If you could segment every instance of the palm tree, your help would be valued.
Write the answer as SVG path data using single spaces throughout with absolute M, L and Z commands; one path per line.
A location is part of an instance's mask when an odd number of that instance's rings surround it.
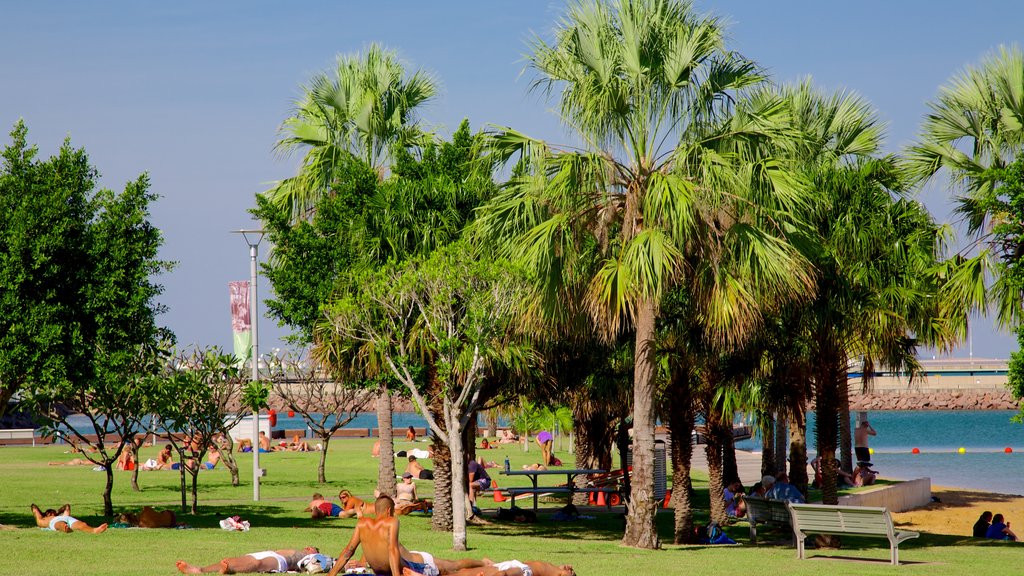
M 681 279 L 699 272 L 689 269 L 687 254 L 704 263 L 706 276 L 715 280 L 696 296 L 707 307 L 708 323 L 721 339 L 736 338 L 760 317 L 762 303 L 730 276 L 737 268 L 717 266 L 729 246 L 744 245 L 742 269 L 782 294 L 810 286 L 799 255 L 784 239 L 779 225 L 800 198 L 800 190 L 781 167 L 768 159 L 752 160 L 754 146 L 770 137 L 779 107 L 740 110 L 734 105 L 737 92 L 762 80 L 754 64 L 726 50 L 719 20 L 695 15 L 690 5 L 674 0 L 619 1 L 613 4 L 595 0 L 572 4 L 550 43 L 536 38 L 528 62 L 539 75 L 535 87 L 559 94 L 561 118 L 585 145 L 581 150 L 554 146 L 505 128 L 494 136 L 500 157 L 520 159 L 508 187 L 482 213 L 478 222 L 500 239 L 504 253 L 536 273 L 543 304 L 550 312 L 581 283 L 584 302 L 593 322 L 608 339 L 631 333 L 634 341 L 633 410 L 633 476 L 624 544 L 647 549 L 659 545 L 654 525 L 653 475 L 656 371 L 655 330 L 662 295 Z
M 418 110 L 435 97 L 438 91 L 437 82 L 422 70 L 407 74 L 396 53 L 373 43 L 364 53 L 339 57 L 333 74 L 323 73 L 314 76 L 305 87 L 292 116 L 283 122 L 276 148 L 285 155 L 301 150 L 304 154 L 298 175 L 278 182 L 265 194 L 279 205 L 290 207 L 294 221 L 304 218 L 323 195 L 330 193 L 336 181 L 338 165 L 348 156 L 354 156 L 375 169 L 382 179 L 391 160 L 392 147 L 397 144 L 419 144 L 427 141 L 416 117 Z
M 1024 54 L 1019 47 L 1002 46 L 976 66 L 967 67 L 941 89 L 936 101 L 930 103 L 931 112 L 925 117 L 918 140 L 907 152 L 907 164 L 912 177 L 921 182 L 931 179 L 944 168 L 949 173 L 958 211 L 968 225 L 968 232 L 974 241 L 963 253 L 974 251 L 972 256 L 950 262 L 956 268 L 949 271 L 951 297 L 957 298 L 960 307 L 983 311 L 987 304 L 986 280 L 994 277 L 990 295 L 997 307 L 999 323 L 1005 326 L 1013 326 L 1021 319 L 1024 298 L 1019 287 L 1005 280 L 996 261 L 999 253 L 991 235 L 993 225 L 1005 218 L 1006 210 L 998 195 L 998 174 L 1024 151 Z

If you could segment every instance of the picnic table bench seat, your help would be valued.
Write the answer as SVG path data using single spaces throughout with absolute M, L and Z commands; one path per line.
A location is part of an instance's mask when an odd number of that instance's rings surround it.
M 816 504 L 803 504 L 787 503 L 790 511 L 792 527 L 796 540 L 798 559 L 805 559 L 805 540 L 808 534 L 846 535 L 887 538 L 890 545 L 890 560 L 892 565 L 899 565 L 898 546 L 903 541 L 919 537 L 917 532 L 895 530 L 889 511 L 885 508 L 873 507 L 843 506 Z

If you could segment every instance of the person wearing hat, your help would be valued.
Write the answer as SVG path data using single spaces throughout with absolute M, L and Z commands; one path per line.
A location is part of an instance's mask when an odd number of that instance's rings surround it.
M 408 514 L 413 511 L 420 510 L 425 512 L 431 508 L 430 503 L 425 500 L 419 500 L 417 496 L 413 475 L 406 471 L 402 476 L 403 482 L 396 487 L 395 512 L 396 515 L 403 515 Z
M 877 472 L 871 469 L 869 462 L 859 462 L 857 467 L 854 471 L 852 480 L 855 487 L 872 485 L 875 481 L 877 477 Z

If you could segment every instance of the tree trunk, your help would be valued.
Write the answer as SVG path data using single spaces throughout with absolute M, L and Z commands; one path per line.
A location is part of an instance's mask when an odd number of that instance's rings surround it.
M 792 408 L 788 419 L 790 440 L 789 458 L 790 464 L 789 478 L 791 483 L 806 497 L 808 493 L 807 458 L 806 433 L 806 407 L 801 400 L 798 405 Z M 784 466 L 779 470 L 786 470 Z
M 789 421 L 787 413 L 783 410 L 776 411 L 775 424 L 774 451 L 775 457 L 774 469 L 771 475 L 774 475 L 781 471 L 785 471 L 787 466 L 787 430 L 789 426 Z M 791 482 L 793 479 L 792 474 L 790 474 Z
M 655 332 L 658 302 L 651 300 L 640 303 L 636 320 L 633 419 L 633 472 L 631 478 L 630 500 L 627 505 L 626 528 L 622 543 L 628 546 L 646 549 L 655 549 L 660 547 L 655 522 L 657 506 L 654 496 L 654 461 L 656 376 L 657 368 Z
M 463 442 L 465 458 L 467 463 L 471 460 L 475 460 L 477 456 L 475 443 L 477 436 L 477 428 L 476 413 L 474 413 L 467 424 L 465 429 L 463 432 Z
M 432 529 L 439 531 L 450 532 L 454 529 L 451 498 L 452 490 L 451 454 L 447 443 L 436 433 L 431 436 L 432 441 L 434 472 L 434 496 L 432 520 Z M 437 388 L 434 363 L 428 363 L 428 381 L 432 383 L 429 409 L 435 423 L 444 429 L 447 435 L 448 429 L 443 406 Z
M 138 483 L 138 477 L 141 466 L 141 462 L 139 458 L 138 446 L 133 439 L 129 444 L 131 447 L 133 460 L 135 465 L 131 475 L 131 486 L 133 491 L 140 492 L 141 490 Z
M 740 480 L 738 472 L 738 467 L 736 458 L 734 434 L 733 429 L 733 415 L 729 413 L 727 420 L 723 418 L 719 425 L 717 432 L 719 434 L 723 458 L 722 473 L 723 487 Z
M 609 470 L 613 469 L 612 450 L 615 428 L 612 424 L 614 417 L 605 405 L 599 404 L 594 411 L 594 401 L 586 393 L 581 391 L 570 400 L 570 405 L 573 415 L 573 430 L 575 466 L 579 469 L 598 469 Z M 587 493 L 576 493 L 573 501 L 577 505 L 587 504 Z M 584 488 L 588 479 L 582 475 L 575 478 L 578 488 Z
M 112 498 L 113 476 L 112 463 L 108 462 L 104 467 L 105 468 L 106 480 L 103 496 L 104 508 L 104 516 L 108 517 L 112 517 L 114 513 L 112 503 Z
M 487 414 L 487 434 L 488 438 L 493 439 L 497 439 L 498 414 L 496 410 L 490 410 Z
M 432 436 L 433 442 L 432 447 L 434 454 L 433 460 L 434 490 L 433 512 L 431 521 L 432 529 L 445 532 L 452 532 L 454 527 L 451 496 L 452 492 L 451 482 L 452 484 L 451 459 L 448 444 L 444 442 L 436 434 Z M 439 414 L 438 422 L 440 423 L 443 417 Z
M 837 382 L 838 390 L 838 417 L 839 429 L 840 461 L 843 470 L 852 475 L 853 469 L 853 457 L 850 413 L 849 398 L 849 387 L 847 378 L 843 378 L 841 382 Z
M 452 546 L 454 551 L 467 551 L 467 524 L 466 493 L 468 486 L 466 475 L 466 462 L 463 455 L 463 439 L 462 432 L 459 428 L 458 415 L 454 406 L 446 398 L 444 408 L 449 450 L 451 457 L 451 494 L 453 529 L 452 534 Z
M 766 420 L 760 428 L 759 433 L 761 437 L 761 445 L 762 451 L 760 472 L 762 476 L 775 474 L 775 436 L 776 422 L 774 416 Z
M 225 450 L 221 450 L 222 460 L 230 474 L 231 484 L 234 488 L 240 486 L 239 469 L 233 454 L 233 444 Z
M 181 506 L 182 512 L 188 512 L 187 497 L 187 488 L 183 453 L 179 450 L 179 467 L 181 502 Z M 254 445 L 254 450 L 258 448 L 258 443 Z
M 727 520 L 724 497 L 722 437 L 718 429 L 717 416 L 713 414 L 706 414 L 705 452 L 708 466 L 709 480 L 710 517 L 711 521 L 721 524 Z
M 190 472 L 191 480 L 191 495 L 192 499 L 191 508 L 191 515 L 198 515 L 198 503 L 197 481 L 199 461 L 197 457 L 196 462 L 197 470 L 193 472 Z
M 322 451 L 320 451 L 318 467 L 318 483 L 323 484 L 327 482 L 325 473 L 327 456 L 331 438 L 331 434 L 328 433 L 321 436 Z M 393 466 L 393 458 L 392 460 L 392 468 Z M 383 449 L 381 454 L 384 454 Z
M 674 509 L 674 543 L 679 544 L 694 543 L 693 500 L 693 491 L 690 470 L 692 454 L 692 433 L 695 417 L 689 383 L 682 378 L 673 378 L 670 388 L 670 404 L 668 412 L 668 423 L 671 441 L 671 453 L 673 470 L 672 493 L 671 503 Z
M 827 504 L 838 504 L 838 470 L 839 464 L 836 457 L 838 434 L 838 412 L 839 388 L 837 363 L 839 359 L 839 354 L 827 353 L 817 359 L 820 363 L 816 383 L 816 441 L 822 480 L 822 503 Z M 821 547 L 838 547 L 840 538 L 833 536 L 820 536 L 815 540 Z
M 629 495 L 631 492 L 631 479 L 630 466 L 627 455 L 630 448 L 630 441 L 628 433 L 629 425 L 626 419 L 622 419 L 617 427 L 616 434 L 616 443 L 619 456 L 619 468 L 622 472 L 623 489 L 625 494 Z
M 377 488 L 381 494 L 386 494 L 392 497 L 396 496 L 396 472 L 394 456 L 393 426 L 392 419 L 392 405 L 390 396 L 387 389 L 382 386 L 379 391 L 376 405 L 380 445 L 380 452 Z

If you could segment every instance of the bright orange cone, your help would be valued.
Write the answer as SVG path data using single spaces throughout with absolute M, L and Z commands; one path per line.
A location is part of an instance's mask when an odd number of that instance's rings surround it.
M 495 491 L 493 494 L 493 498 L 494 502 L 502 502 L 506 501 L 506 498 L 503 492 L 499 491 Z
M 672 490 L 667 490 L 666 493 L 663 504 L 663 508 L 669 508 L 671 503 Z
M 604 492 L 597 492 L 596 495 L 596 505 L 601 506 L 606 506 L 606 500 Z

